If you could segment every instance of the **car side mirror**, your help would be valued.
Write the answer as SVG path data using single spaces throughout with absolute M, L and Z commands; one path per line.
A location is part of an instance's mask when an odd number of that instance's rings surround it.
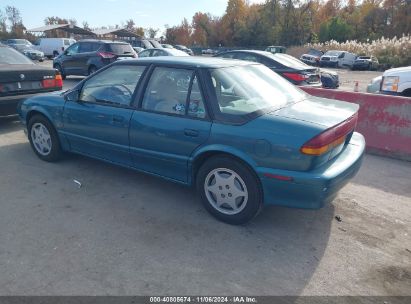
M 77 102 L 78 102 L 80 93 L 79 90 L 71 90 L 66 93 L 64 97 L 66 101 Z
M 70 56 L 70 55 L 67 50 L 65 52 L 64 50 L 64 55 L 69 56 Z

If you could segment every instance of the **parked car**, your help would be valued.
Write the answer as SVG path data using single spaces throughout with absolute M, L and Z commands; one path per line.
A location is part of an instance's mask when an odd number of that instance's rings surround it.
M 319 69 L 307 65 L 295 58 L 289 55 L 280 53 L 274 54 L 269 52 L 254 50 L 236 50 L 234 51 L 229 51 L 220 53 L 214 56 L 217 57 L 235 59 L 250 61 L 261 63 L 268 67 L 292 83 L 298 85 L 307 85 L 320 87 L 321 85 Z
M 16 45 L 12 45 L 12 47 L 24 55 L 32 60 L 37 60 L 41 62 L 44 61 L 45 57 L 44 53 L 33 48 L 33 45 L 21 44 L 14 44 Z
M 57 161 L 64 151 L 81 154 L 165 178 L 186 185 L 195 185 L 206 209 L 218 219 L 231 224 L 242 224 L 252 219 L 266 203 L 301 208 L 319 208 L 334 199 L 338 192 L 359 170 L 364 152 L 365 144 L 363 136 L 355 132 L 359 106 L 356 104 L 310 96 L 291 84 L 263 65 L 244 61 L 197 57 L 158 57 L 118 61 L 90 76 L 63 94 L 38 96 L 24 101 L 19 108 L 19 114 L 35 154 L 44 161 Z
M 353 66 L 352 65 L 352 70 L 377 70 L 379 66 L 379 63 L 377 58 L 373 56 L 358 56 L 355 60 Z
M 200 52 L 204 55 L 213 55 L 218 53 L 218 51 L 211 49 L 204 49 Z
M 269 46 L 264 50 L 267 52 L 269 52 L 273 54 L 280 53 L 286 53 L 286 47 L 282 46 Z
M 375 93 L 379 92 L 380 88 L 381 88 L 382 76 L 383 75 L 379 76 L 378 76 L 372 79 L 370 83 L 367 86 L 367 90 L 366 88 L 367 93 Z
M 149 49 L 141 51 L 138 55 L 139 58 L 149 57 L 168 56 L 189 56 L 187 53 L 176 49 L 162 48 L 163 49 L 151 48 L 153 49 Z
M 327 51 L 320 59 L 320 66 L 322 67 L 324 66 L 335 67 L 344 68 L 342 67 L 351 68 L 354 64 L 355 60 L 357 56 L 355 54 L 344 51 L 337 51 L 331 50 L 333 51 Z
M 68 47 L 76 42 L 76 40 L 68 38 L 39 38 L 34 44 L 34 48 L 44 53 L 45 56 L 49 58 L 53 58 L 58 56 L 59 55 L 64 53 L 64 52 Z
M 380 92 L 383 94 L 404 96 L 407 97 L 411 97 L 411 66 L 405 67 L 395 68 L 387 70 L 383 73 Z
M 77 75 L 84 76 L 92 74 L 101 68 L 119 59 L 130 58 L 136 58 L 137 55 L 129 43 L 113 41 L 88 39 L 90 40 L 82 40 L 72 45 L 62 54 L 54 59 L 53 64 L 54 68 L 58 69 L 64 80 L 67 75 Z
M 174 45 L 174 49 L 175 48 L 178 50 L 185 52 L 191 56 L 195 55 L 194 54 L 192 50 L 183 45 Z
M 321 56 L 325 54 L 321 51 L 314 49 L 310 49 L 308 53 L 304 54 L 300 57 L 300 60 L 307 64 L 311 65 L 315 65 L 315 66 L 319 65 Z
M 32 43 L 26 39 L 7 39 L 6 42 L 6 44 L 12 47 L 16 46 L 17 45 L 24 45 L 29 47 L 32 46 Z
M 162 47 L 165 48 L 174 49 L 174 47 L 170 44 L 162 44 Z
M 0 116 L 12 115 L 17 113 L 16 108 L 18 103 L 24 99 L 39 93 L 61 90 L 63 85 L 61 76 L 54 68 L 37 65 L 32 61 L 14 49 L 5 45 L 0 44 Z

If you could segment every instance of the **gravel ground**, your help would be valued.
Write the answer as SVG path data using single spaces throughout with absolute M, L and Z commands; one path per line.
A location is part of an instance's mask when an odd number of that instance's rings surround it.
M 156 178 L 79 156 L 70 156 L 58 163 L 45 163 L 34 155 L 18 122 L 12 119 L 0 119 L 0 162 L 2 166 L 0 177 L 0 295 L 150 295 L 154 294 L 255 295 L 411 295 L 411 163 L 367 155 L 358 176 L 344 188 L 334 202 L 317 211 L 298 210 L 272 206 L 267 208 L 249 225 L 238 227 L 230 226 L 217 221 L 204 210 L 192 189 Z M 78 187 L 74 180 L 82 182 L 82 188 Z

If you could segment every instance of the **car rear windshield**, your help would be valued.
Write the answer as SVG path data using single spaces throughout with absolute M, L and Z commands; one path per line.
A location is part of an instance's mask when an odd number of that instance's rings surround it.
M 219 109 L 222 114 L 237 115 L 245 115 L 260 111 L 265 111 L 269 109 L 277 109 L 301 100 L 305 98 L 305 93 L 263 65 L 251 65 L 211 69 L 210 72 L 212 81 L 218 101 Z
M 14 65 L 15 64 L 34 64 L 32 61 L 17 51 L 8 47 L 0 47 L 0 64 L 10 64 Z
M 106 51 L 113 53 L 117 55 L 126 55 L 133 54 L 134 52 L 131 46 L 132 45 L 121 43 L 112 43 L 110 44 L 106 44 Z
M 295 69 L 306 69 L 311 68 L 311 67 L 299 60 L 289 55 L 280 53 L 273 54 L 270 53 L 266 55 L 272 58 L 279 63 L 287 67 Z
M 328 51 L 323 55 L 330 56 L 339 56 L 341 53 L 342 52 L 336 51 Z

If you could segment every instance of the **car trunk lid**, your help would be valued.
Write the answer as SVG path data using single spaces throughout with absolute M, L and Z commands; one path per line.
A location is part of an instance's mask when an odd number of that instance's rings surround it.
M 356 126 L 359 106 L 356 104 L 311 96 L 304 100 L 274 111 L 268 114 L 271 115 L 305 122 L 308 124 L 313 124 L 317 126 L 318 132 L 315 136 L 307 140 L 301 147 L 301 153 L 314 156 L 317 156 L 328 153 L 328 160 L 332 159 L 340 153 L 345 145 L 349 142 Z
M 56 73 L 56 70 L 49 68 L 40 66 L 33 64 L 12 65 L 7 64 L 5 65 L 0 65 L 0 96 L 15 95 L 26 94 L 44 91 L 56 90 L 60 90 L 62 86 L 61 76 Z

